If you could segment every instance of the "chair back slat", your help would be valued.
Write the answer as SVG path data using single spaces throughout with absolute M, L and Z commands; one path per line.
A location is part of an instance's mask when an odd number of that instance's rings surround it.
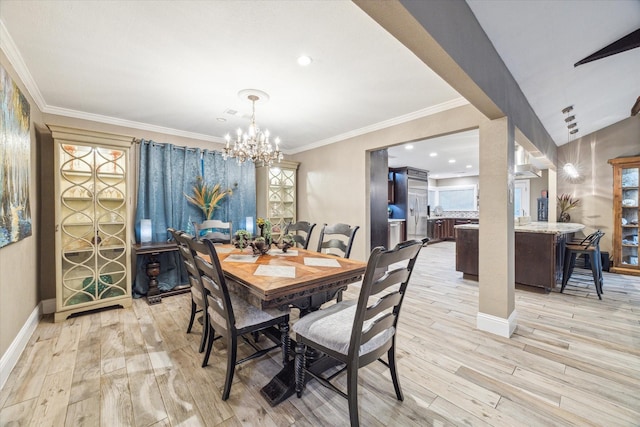
M 421 241 L 409 241 L 398 244 L 394 249 L 386 250 L 382 247 L 376 247 L 370 255 L 361 288 L 352 329 L 348 356 L 350 360 L 354 361 L 359 357 L 361 348 L 378 335 L 386 331 L 390 342 L 395 332 L 401 307 L 416 259 L 423 245 Z M 389 348 L 390 344 L 379 346 L 373 354 L 367 354 L 367 357 L 377 357 L 377 354 Z M 391 292 L 384 292 L 394 285 L 398 287 Z M 378 295 L 380 296 L 370 304 L 370 299 Z
M 202 283 L 200 279 L 200 274 L 195 264 L 193 254 L 190 248 L 189 242 L 195 239 L 189 234 L 169 228 L 168 230 L 172 235 L 178 247 L 180 255 L 186 270 L 191 287 L 195 289 L 196 293 L 193 296 L 197 303 L 204 306 L 204 300 L 200 301 L 200 300 L 204 294 Z
M 371 294 L 375 295 L 394 285 L 404 282 L 407 278 L 410 273 L 406 268 L 404 269 L 398 269 L 391 272 L 378 279 L 378 280 L 372 283 L 371 288 Z
M 342 258 L 349 258 L 357 230 L 359 229 L 359 226 L 351 226 L 341 223 L 337 224 L 331 225 L 324 224 L 319 238 L 317 252 L 323 252 L 323 250 L 338 249 L 343 253 Z
M 373 304 L 367 307 L 364 319 L 366 323 L 366 321 L 376 317 L 380 313 L 400 303 L 402 296 L 399 292 L 394 292 L 385 295 L 379 299 Z
M 217 243 L 230 243 L 233 236 L 232 226 L 232 222 L 226 222 L 219 220 L 206 220 L 199 224 L 194 222 L 195 235 L 198 240 L 205 238 Z
M 362 331 L 361 346 L 368 342 L 377 335 L 395 326 L 396 324 L 396 318 L 395 314 L 391 312 L 377 318 Z
M 379 268 L 386 268 L 393 264 L 398 263 L 405 263 L 412 258 L 412 254 L 415 250 L 414 241 L 409 241 L 407 242 L 402 242 L 398 244 L 398 250 L 393 252 L 388 253 L 388 256 L 383 257 L 380 261 L 378 265 Z M 399 268 L 405 268 L 403 266 Z
M 307 250 L 310 239 L 313 230 L 316 225 L 315 223 L 312 224 L 306 221 L 299 221 L 295 223 L 290 223 L 286 225 L 285 229 L 284 234 L 291 234 L 295 243 L 300 247 Z M 296 233 L 301 232 L 305 233 L 304 236 Z

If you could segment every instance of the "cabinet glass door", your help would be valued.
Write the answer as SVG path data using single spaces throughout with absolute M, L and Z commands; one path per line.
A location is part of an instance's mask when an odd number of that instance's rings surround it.
M 272 233 L 273 239 L 277 241 L 286 224 L 291 222 L 295 222 L 295 207 L 296 184 L 295 180 L 296 174 L 295 170 L 276 167 L 271 167 L 269 170 L 269 182 L 268 195 L 269 199 L 268 216 L 272 224 Z
M 122 149 L 100 148 L 87 145 L 60 144 L 59 149 L 59 192 L 60 196 L 59 213 L 61 256 L 61 264 L 62 306 L 68 306 L 92 302 L 98 300 L 127 295 L 127 258 L 126 241 L 127 195 L 126 179 L 127 151 Z
M 621 223 L 622 231 L 621 242 L 622 246 L 621 259 L 622 265 L 638 266 L 638 224 L 639 202 L 640 174 L 640 167 L 621 168 L 621 189 L 622 193 L 621 198 Z

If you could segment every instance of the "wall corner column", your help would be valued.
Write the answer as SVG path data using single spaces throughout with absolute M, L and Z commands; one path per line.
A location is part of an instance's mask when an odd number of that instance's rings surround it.
M 477 317 L 477 328 L 504 337 L 510 337 L 517 325 L 517 314 L 515 310 L 514 188 L 514 166 L 515 128 L 506 116 L 481 124 L 479 129 L 480 139 L 479 151 L 480 155 L 480 194 L 479 259 L 479 309 Z

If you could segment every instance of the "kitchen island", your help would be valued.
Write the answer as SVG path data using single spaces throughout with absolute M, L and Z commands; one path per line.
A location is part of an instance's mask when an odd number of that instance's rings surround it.
M 514 226 L 515 234 L 515 284 L 542 288 L 549 293 L 561 279 L 565 242 L 572 239 L 575 233 L 584 229 L 584 225 L 576 223 L 559 223 L 533 222 L 529 224 Z M 479 224 L 474 224 L 455 225 L 456 245 L 456 271 L 461 271 L 466 279 L 478 280 L 479 270 L 478 262 L 479 242 Z

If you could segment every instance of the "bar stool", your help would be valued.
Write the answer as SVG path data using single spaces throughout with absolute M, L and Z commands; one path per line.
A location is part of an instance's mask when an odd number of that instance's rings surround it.
M 575 242 L 567 243 L 565 247 L 565 252 L 563 268 L 562 285 L 560 292 L 563 292 L 573 272 L 577 256 L 581 254 L 588 254 L 590 258 L 592 274 L 598 298 L 601 299 L 603 280 L 601 254 L 600 255 L 599 241 L 605 233 L 599 230 L 586 237 L 581 242 Z

